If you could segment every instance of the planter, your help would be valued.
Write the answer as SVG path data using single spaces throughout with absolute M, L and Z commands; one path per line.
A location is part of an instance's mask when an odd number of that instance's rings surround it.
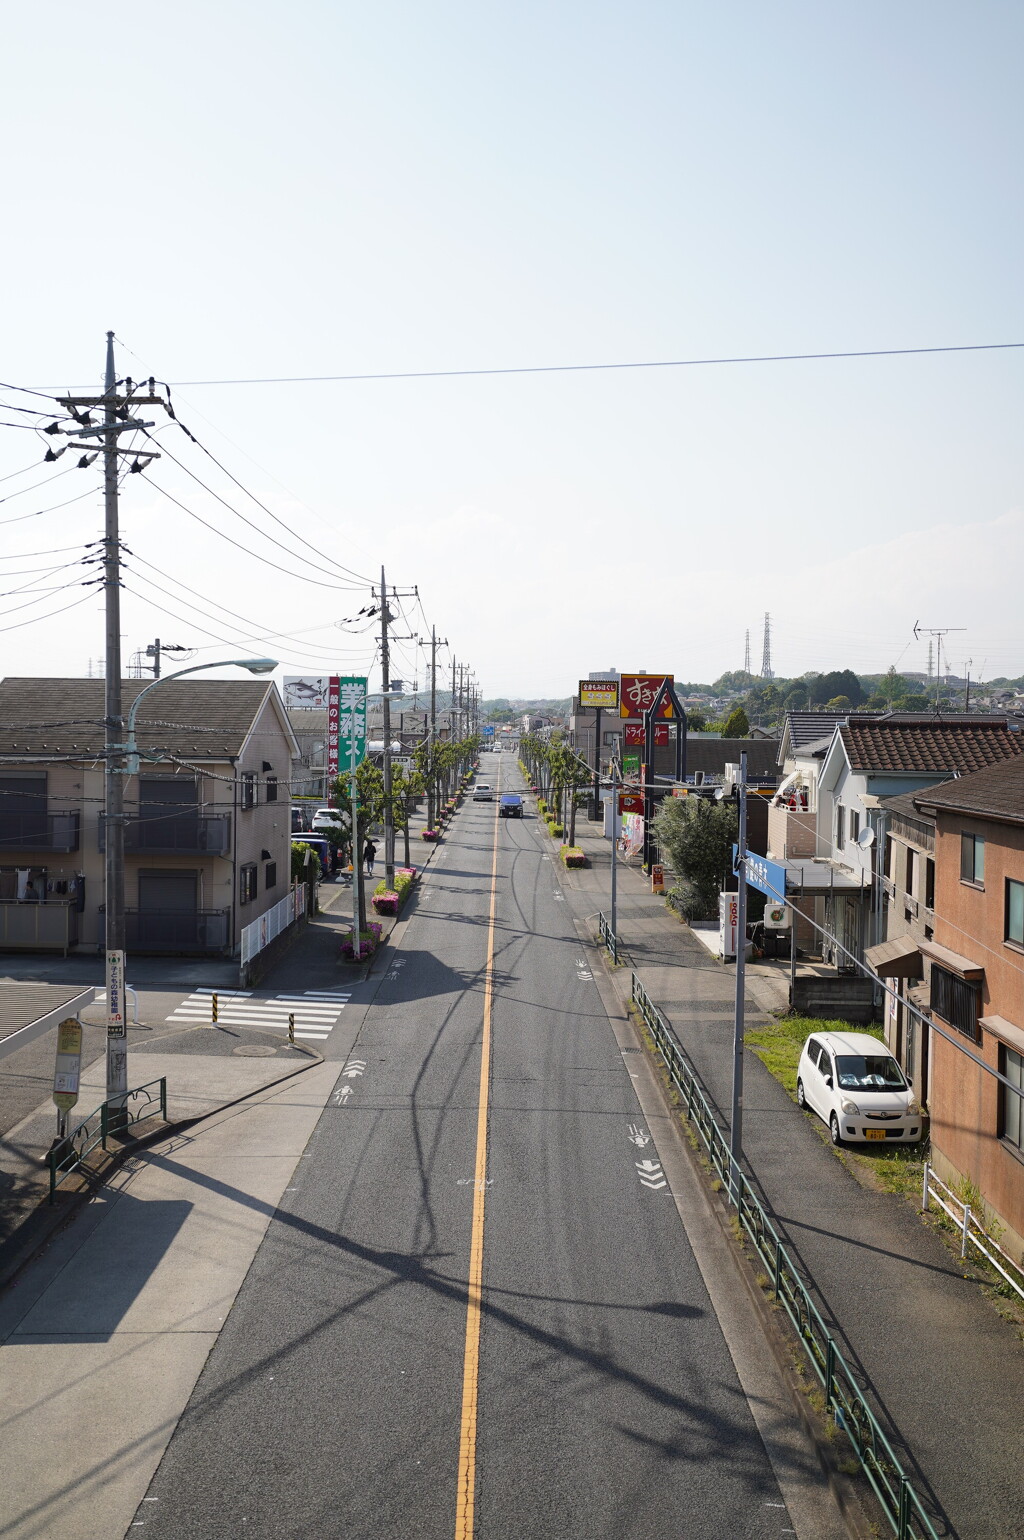
M 382 935 L 382 925 L 372 922 L 361 932 L 358 947 L 353 944 L 353 935 L 351 930 L 343 935 L 340 944 L 340 953 L 343 959 L 352 962 L 360 962 L 372 956 L 380 943 Z
M 581 847 L 565 845 L 560 849 L 560 856 L 566 868 L 581 868 L 587 866 L 587 858 Z
M 438 840 L 440 832 L 436 827 L 431 829 L 423 829 L 420 836 L 422 840 L 433 842 Z
M 371 901 L 375 912 L 384 916 L 397 916 L 400 904 L 398 892 L 386 890 L 382 893 L 374 894 Z

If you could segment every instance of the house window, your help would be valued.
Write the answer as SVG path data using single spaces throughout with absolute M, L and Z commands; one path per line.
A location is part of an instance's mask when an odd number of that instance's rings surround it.
M 978 1009 L 979 995 L 977 983 L 963 979 L 933 962 L 930 977 L 930 1008 L 950 1025 L 974 1041 L 978 1041 Z
M 984 858 L 985 842 L 983 838 L 970 834 L 961 834 L 961 882 L 984 885 Z
M 1024 947 L 1024 882 L 1008 879 L 1006 883 L 1005 918 L 1005 940 L 1012 944 Z
M 925 908 L 932 910 L 935 906 L 935 861 L 931 858 L 926 858 L 925 865 Z
M 242 809 L 251 809 L 255 807 L 257 802 L 257 786 L 255 772 L 246 772 L 241 775 L 241 797 L 240 804 Z
M 240 868 L 240 904 L 246 904 L 254 901 L 257 895 L 257 868 L 255 863 L 247 863 Z
M 265 783 L 265 799 L 267 803 L 273 803 L 278 801 L 278 780 L 276 776 L 267 776 Z
M 886 835 L 885 839 L 884 856 L 884 872 L 885 876 L 891 879 L 893 872 L 893 841 L 891 835 Z
M 917 853 L 908 847 L 906 854 L 906 867 L 905 890 L 909 897 L 914 897 L 916 875 Z
M 858 840 L 860 832 L 860 815 L 858 811 L 851 810 L 849 824 L 849 839 L 852 844 L 856 844 Z
M 265 889 L 269 890 L 277 884 L 277 862 L 270 862 L 265 865 L 265 874 L 264 881 Z
M 1004 1086 L 1000 1086 L 1002 1105 L 1002 1137 L 1024 1153 L 1024 1118 L 1021 1098 Z M 1003 1048 L 1002 1053 L 1003 1060 L 1002 1073 L 1018 1088 L 1024 1089 L 1024 1057 L 1009 1048 Z
M 842 849 L 845 843 L 845 809 L 842 804 L 837 804 L 835 816 L 835 841 L 837 849 Z

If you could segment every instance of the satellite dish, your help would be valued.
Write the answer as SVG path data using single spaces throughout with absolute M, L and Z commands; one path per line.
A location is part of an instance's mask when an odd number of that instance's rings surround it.
M 875 840 L 875 831 L 869 824 L 862 829 L 857 838 L 857 842 L 860 847 L 866 849 L 871 847 Z

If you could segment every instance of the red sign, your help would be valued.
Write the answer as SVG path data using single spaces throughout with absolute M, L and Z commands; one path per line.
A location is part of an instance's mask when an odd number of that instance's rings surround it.
M 328 728 L 327 751 L 327 769 L 329 777 L 336 777 L 338 773 L 339 753 L 338 735 L 339 725 L 339 677 L 333 676 L 329 679 L 328 698 Z
M 645 809 L 645 798 L 641 795 L 619 793 L 619 814 L 632 813 L 644 814 Z
M 625 745 L 644 747 L 645 743 L 645 729 L 643 724 L 634 724 L 630 723 L 625 726 Z M 656 723 L 655 728 L 655 747 L 667 747 L 669 743 L 669 728 L 667 723 Z
M 666 681 L 674 683 L 674 675 L 622 675 L 620 695 L 620 716 L 628 719 L 642 716 L 652 707 L 654 699 L 661 687 Z M 663 718 L 672 718 L 674 714 L 670 701 L 665 700 L 662 705 L 659 715 Z

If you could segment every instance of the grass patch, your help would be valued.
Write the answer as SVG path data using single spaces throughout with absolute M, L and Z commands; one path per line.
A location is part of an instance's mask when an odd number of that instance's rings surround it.
M 825 1020 L 790 1014 L 785 1014 L 770 1018 L 767 1022 L 748 1028 L 745 1034 L 745 1041 L 768 1068 L 769 1072 L 783 1085 L 792 1098 L 796 1100 L 797 1069 L 803 1044 L 810 1033 L 818 1031 L 865 1031 L 881 1039 L 883 1034 L 878 1028 L 851 1027 L 850 1023 L 837 1020 Z

